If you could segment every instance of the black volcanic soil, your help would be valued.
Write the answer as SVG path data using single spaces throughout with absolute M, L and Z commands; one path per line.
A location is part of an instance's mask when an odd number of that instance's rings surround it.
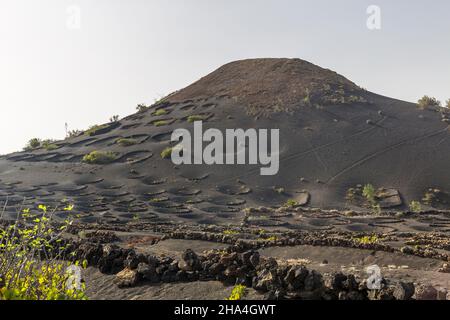
M 76 212 L 81 214 L 80 223 L 95 226 L 120 228 L 131 223 L 195 227 L 199 225 L 244 226 L 253 229 L 281 230 L 285 232 L 346 232 L 349 239 L 355 234 L 382 234 L 395 237 L 404 234 L 439 234 L 447 238 L 450 228 L 450 132 L 448 122 L 448 110 L 435 108 L 419 109 L 417 105 L 377 95 L 364 90 L 338 74 L 298 59 L 257 59 L 240 61 L 226 65 L 190 86 L 173 94 L 147 109 L 105 126 L 94 135 L 84 134 L 57 142 L 58 149 L 49 151 L 42 149 L 14 153 L 0 157 L 0 204 L 6 204 L 5 218 L 16 218 L 18 206 L 35 207 L 40 203 L 60 208 L 63 200 L 74 203 Z M 280 173 L 272 177 L 260 176 L 260 166 L 236 165 L 217 166 L 197 165 L 174 166 L 170 160 L 160 158 L 161 151 L 172 145 L 170 139 L 172 131 L 178 128 L 193 129 L 188 116 L 201 116 L 204 120 L 204 129 L 217 128 L 223 131 L 230 128 L 280 129 Z M 379 216 L 370 210 L 359 194 L 362 185 L 368 182 L 379 188 L 378 195 L 383 211 Z M 111 164 L 95 165 L 83 163 L 81 158 L 92 151 L 116 152 L 117 157 Z M 422 201 L 423 214 L 407 214 L 409 202 Z M 299 208 L 279 208 L 290 199 L 298 200 L 303 206 Z M 124 146 L 117 143 L 118 138 L 134 139 L 135 145 Z M 70 213 L 56 209 L 56 218 L 66 218 Z M 431 242 L 430 246 L 446 251 L 448 247 L 442 248 Z M 400 260 L 393 256 L 393 264 Z

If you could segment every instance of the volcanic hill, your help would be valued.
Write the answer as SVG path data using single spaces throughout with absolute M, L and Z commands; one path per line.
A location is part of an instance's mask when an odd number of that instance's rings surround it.
M 132 220 L 192 222 L 202 224 L 223 224 L 242 221 L 244 208 L 279 207 L 288 202 L 300 206 L 345 210 L 367 210 L 371 206 L 362 195 L 362 185 L 371 184 L 376 188 L 376 199 L 383 210 L 406 210 L 410 201 L 420 201 L 425 209 L 450 209 L 450 148 L 449 111 L 444 108 L 419 109 L 418 105 L 385 97 L 366 91 L 337 73 L 298 59 L 254 59 L 234 62 L 226 65 L 188 87 L 172 94 L 154 105 L 140 108 L 138 112 L 123 119 L 91 128 L 80 134 L 54 143 L 51 148 L 40 147 L 0 157 L 0 202 L 7 202 L 6 216 L 15 218 L 17 206 L 42 203 L 57 207 L 64 201 L 74 203 L 84 222 L 120 223 Z M 260 176 L 260 166 L 240 165 L 175 165 L 161 154 L 173 145 L 170 140 L 173 130 L 180 128 L 193 129 L 192 119 L 202 119 L 204 128 L 231 129 L 237 128 L 280 129 L 280 172 L 274 176 Z M 63 218 L 69 214 L 61 210 L 55 215 Z

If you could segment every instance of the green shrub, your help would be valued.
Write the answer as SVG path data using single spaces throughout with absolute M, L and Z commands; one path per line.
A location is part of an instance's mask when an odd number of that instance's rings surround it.
M 152 124 L 157 127 L 164 126 L 169 124 L 169 121 L 165 120 L 158 120 L 160 121 L 156 121 Z
M 84 133 L 83 131 L 79 130 L 71 130 L 67 132 L 67 138 L 73 138 L 79 136 Z
M 156 110 L 153 114 L 155 116 L 159 116 L 167 114 L 167 111 L 164 109 L 160 109 Z
M 74 277 L 73 268 L 86 267 L 88 262 L 63 262 L 68 256 L 72 256 L 67 245 L 63 240 L 62 234 L 72 221 L 66 221 L 61 227 L 53 228 L 46 206 L 40 205 L 37 213 L 31 214 L 29 209 L 24 209 L 21 215 L 14 224 L 4 224 L 0 228 L 0 300 L 87 300 L 85 293 L 85 284 Z M 67 207 L 64 211 L 70 211 L 73 207 Z
M 54 143 L 55 141 L 56 140 L 51 140 L 50 139 L 42 141 L 41 146 L 48 151 L 55 150 L 59 148 L 59 146 Z
M 374 236 L 367 236 L 357 237 L 353 238 L 353 241 L 359 244 L 374 244 L 379 243 L 380 239 L 377 235 L 372 235 Z
M 100 131 L 108 127 L 108 125 L 106 124 L 102 125 L 96 125 L 89 127 L 89 129 L 85 131 L 85 135 L 86 134 L 90 136 L 93 136 L 99 134 L 99 130 Z
M 366 184 L 363 189 L 363 195 L 371 204 L 375 203 L 375 196 L 376 194 L 374 186 L 371 184 Z
M 24 149 L 26 151 L 30 151 L 36 149 L 40 147 L 42 142 L 41 139 L 37 138 L 34 138 L 30 139 Z
M 233 289 L 230 295 L 226 300 L 234 301 L 241 300 L 245 296 L 246 292 L 246 286 L 242 285 L 236 285 Z
M 376 191 L 373 185 L 369 184 L 366 184 L 363 189 L 363 196 L 366 198 L 374 212 L 377 214 L 381 213 L 381 207 L 377 202 L 377 198 Z
M 409 208 L 411 212 L 418 213 L 420 213 L 422 210 L 422 206 L 420 202 L 418 201 L 411 201 L 410 205 L 409 203 Z
M 149 107 L 144 104 L 138 104 L 136 108 L 136 110 L 140 113 L 147 111 Z
M 224 230 L 223 233 L 224 235 L 228 235 L 230 236 L 239 234 L 240 233 L 234 230 Z
M 139 142 L 138 141 L 134 139 L 130 138 L 118 138 L 120 139 L 116 140 L 116 143 L 124 147 L 135 145 Z
M 92 152 L 88 154 L 83 157 L 82 161 L 89 164 L 107 164 L 112 162 L 117 159 L 117 155 L 116 154 L 112 152 L 92 151 Z
M 190 124 L 191 123 L 198 121 L 202 121 L 206 118 L 204 116 L 200 115 L 192 115 L 187 118 L 187 120 Z
M 31 151 L 39 148 L 43 148 L 47 150 L 48 151 L 55 150 L 59 148 L 59 146 L 55 144 L 55 140 L 48 139 L 44 140 L 42 140 L 38 138 L 34 138 L 30 140 L 29 141 L 24 149 L 24 151 Z
M 172 147 L 168 147 L 164 149 L 161 153 L 161 155 L 160 153 L 162 159 L 166 159 L 170 158 L 172 153 L 173 149 Z
M 292 199 L 290 199 L 285 203 L 284 207 L 293 208 L 300 206 L 298 205 L 300 204 L 296 201 Z
M 420 99 L 418 100 L 418 104 L 421 109 L 424 109 L 428 107 L 433 107 L 433 106 L 437 107 L 441 107 L 441 102 L 436 99 L 436 98 L 425 95 Z

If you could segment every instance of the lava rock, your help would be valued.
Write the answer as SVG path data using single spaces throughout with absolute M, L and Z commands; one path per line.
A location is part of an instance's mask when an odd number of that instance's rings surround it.
M 305 287 L 305 281 L 308 276 L 309 272 L 306 268 L 302 266 L 298 267 L 292 266 L 288 271 L 286 275 L 283 280 L 285 284 L 288 288 L 288 290 L 293 291 L 297 290 L 302 289 Z
M 416 292 L 415 296 L 416 300 L 437 300 L 438 296 L 438 292 L 437 289 L 430 285 L 421 285 L 416 288 Z
M 201 269 L 201 264 L 199 259 L 196 253 L 190 249 L 187 249 L 182 255 L 182 260 L 178 263 L 178 267 L 180 270 L 187 271 L 197 271 Z
M 114 281 L 119 288 L 133 287 L 134 286 L 138 283 L 138 273 L 136 270 L 132 270 L 128 268 L 125 268 L 117 274 L 115 279 L 114 280 Z
M 413 283 L 411 283 L 399 282 L 399 283 L 395 285 L 395 288 L 393 294 L 396 300 L 410 300 L 413 296 L 415 292 L 415 287 Z

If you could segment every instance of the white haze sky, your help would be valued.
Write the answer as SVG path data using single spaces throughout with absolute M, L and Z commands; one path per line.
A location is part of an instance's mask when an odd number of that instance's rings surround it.
M 123 116 L 133 113 L 138 103 L 152 103 L 154 99 L 186 86 L 225 63 L 235 60 L 259 57 L 297 57 L 334 70 L 373 92 L 409 101 L 415 101 L 424 94 L 435 96 L 443 101 L 450 98 L 450 0 L 370 0 L 309 0 L 71 0 L 0 0 L 0 154 L 20 150 L 31 137 L 64 138 L 66 121 L 71 129 L 83 129 L 93 124 L 107 122 L 111 115 Z M 378 31 L 371 31 L 366 27 L 367 7 L 373 4 L 381 7 L 382 28 Z M 67 28 L 68 13 L 67 7 L 75 5 L 81 9 L 80 29 Z

